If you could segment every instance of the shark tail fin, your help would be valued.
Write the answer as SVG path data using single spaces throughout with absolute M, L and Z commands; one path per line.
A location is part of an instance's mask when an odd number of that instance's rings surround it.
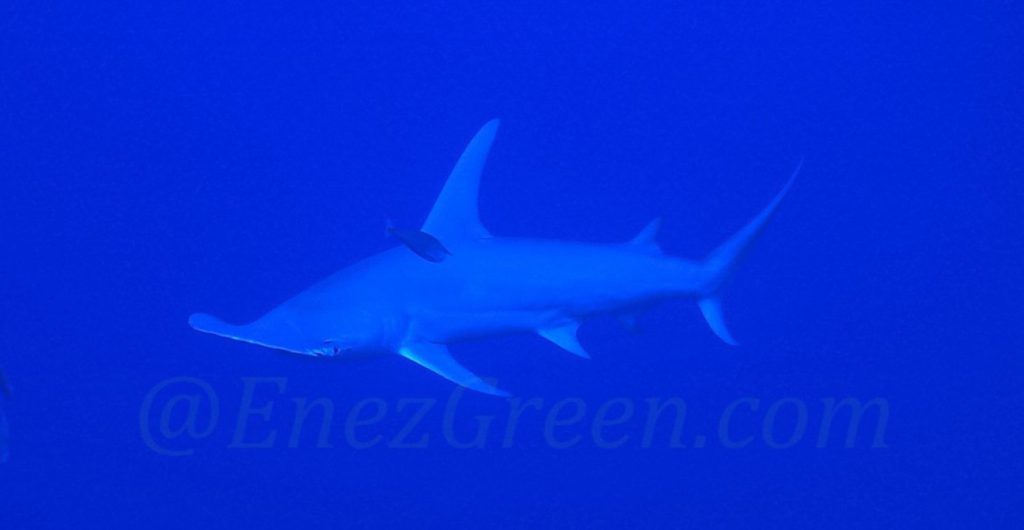
M 720 297 L 724 286 L 732 276 L 737 265 L 761 233 L 791 187 L 802 166 L 802 160 L 791 175 L 789 180 L 783 188 L 762 211 L 731 237 L 712 252 L 703 263 L 707 278 L 699 304 L 703 315 L 714 333 L 725 342 L 731 345 L 738 345 L 725 324 L 721 309 Z

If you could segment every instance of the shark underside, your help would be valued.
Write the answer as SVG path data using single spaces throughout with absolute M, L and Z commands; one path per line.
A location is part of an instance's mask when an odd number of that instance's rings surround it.
M 344 269 L 290 299 L 250 324 L 232 325 L 206 314 L 192 314 L 188 323 L 199 331 L 299 354 L 336 357 L 397 353 L 460 385 L 500 397 L 508 394 L 474 375 L 453 358 L 446 345 L 459 341 L 513 332 L 534 332 L 575 355 L 589 357 L 575 336 L 581 321 L 599 314 L 630 314 L 635 310 L 669 298 L 695 298 L 712 330 L 727 343 L 736 344 L 723 321 L 719 303 L 720 289 L 775 211 L 794 179 L 799 166 L 781 192 L 751 221 L 703 260 L 693 261 L 666 256 L 655 243 L 659 223 L 656 219 L 628 243 L 600 244 L 493 237 L 479 221 L 477 203 L 480 174 L 499 125 L 497 119 L 485 124 L 463 152 L 420 231 L 388 229 L 402 244 Z

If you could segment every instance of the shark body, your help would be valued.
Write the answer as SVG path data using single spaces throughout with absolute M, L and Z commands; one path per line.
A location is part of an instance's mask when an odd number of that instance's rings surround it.
M 371 256 L 323 280 L 249 324 L 231 325 L 207 314 L 192 314 L 189 324 L 199 331 L 298 354 L 339 357 L 397 353 L 460 385 L 500 397 L 508 394 L 474 375 L 452 357 L 446 345 L 479 337 L 518 332 L 535 332 L 575 355 L 589 357 L 575 337 L 581 321 L 599 314 L 629 314 L 668 298 L 695 298 L 713 331 L 727 343 L 736 344 L 723 321 L 718 301 L 721 287 L 776 209 L 794 178 L 755 218 L 703 260 L 694 261 L 665 256 L 654 241 L 659 223 L 655 219 L 630 242 L 615 244 L 593 244 L 547 240 L 502 238 L 492 236 L 479 221 L 477 202 L 480 175 L 499 123 L 492 119 L 477 133 L 458 161 L 422 228 L 423 237 L 402 239 L 410 247 L 399 246 Z M 441 262 L 429 259 L 430 253 L 414 247 L 415 241 L 442 244 L 447 254 Z

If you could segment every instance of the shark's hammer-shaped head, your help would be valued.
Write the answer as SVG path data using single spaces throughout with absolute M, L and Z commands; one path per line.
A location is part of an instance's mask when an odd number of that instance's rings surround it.
M 396 325 L 391 318 L 371 310 L 338 308 L 332 311 L 317 311 L 290 304 L 283 304 L 252 323 L 234 326 L 208 314 L 197 313 L 190 317 L 189 324 L 199 331 L 279 350 L 306 355 L 325 357 L 360 357 L 393 351 Z

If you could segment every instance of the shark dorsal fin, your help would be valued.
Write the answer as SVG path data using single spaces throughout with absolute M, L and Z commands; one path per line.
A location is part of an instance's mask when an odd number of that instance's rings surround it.
M 486 123 L 472 139 L 455 165 L 422 228 L 423 232 L 430 234 L 446 244 L 458 244 L 459 242 L 491 237 L 480 221 L 478 213 L 478 196 L 480 176 L 499 124 L 499 120 L 495 119 Z
M 662 252 L 656 241 L 656 238 L 661 225 L 661 218 L 657 217 L 648 223 L 629 243 L 640 249 L 655 254 L 661 254 Z

